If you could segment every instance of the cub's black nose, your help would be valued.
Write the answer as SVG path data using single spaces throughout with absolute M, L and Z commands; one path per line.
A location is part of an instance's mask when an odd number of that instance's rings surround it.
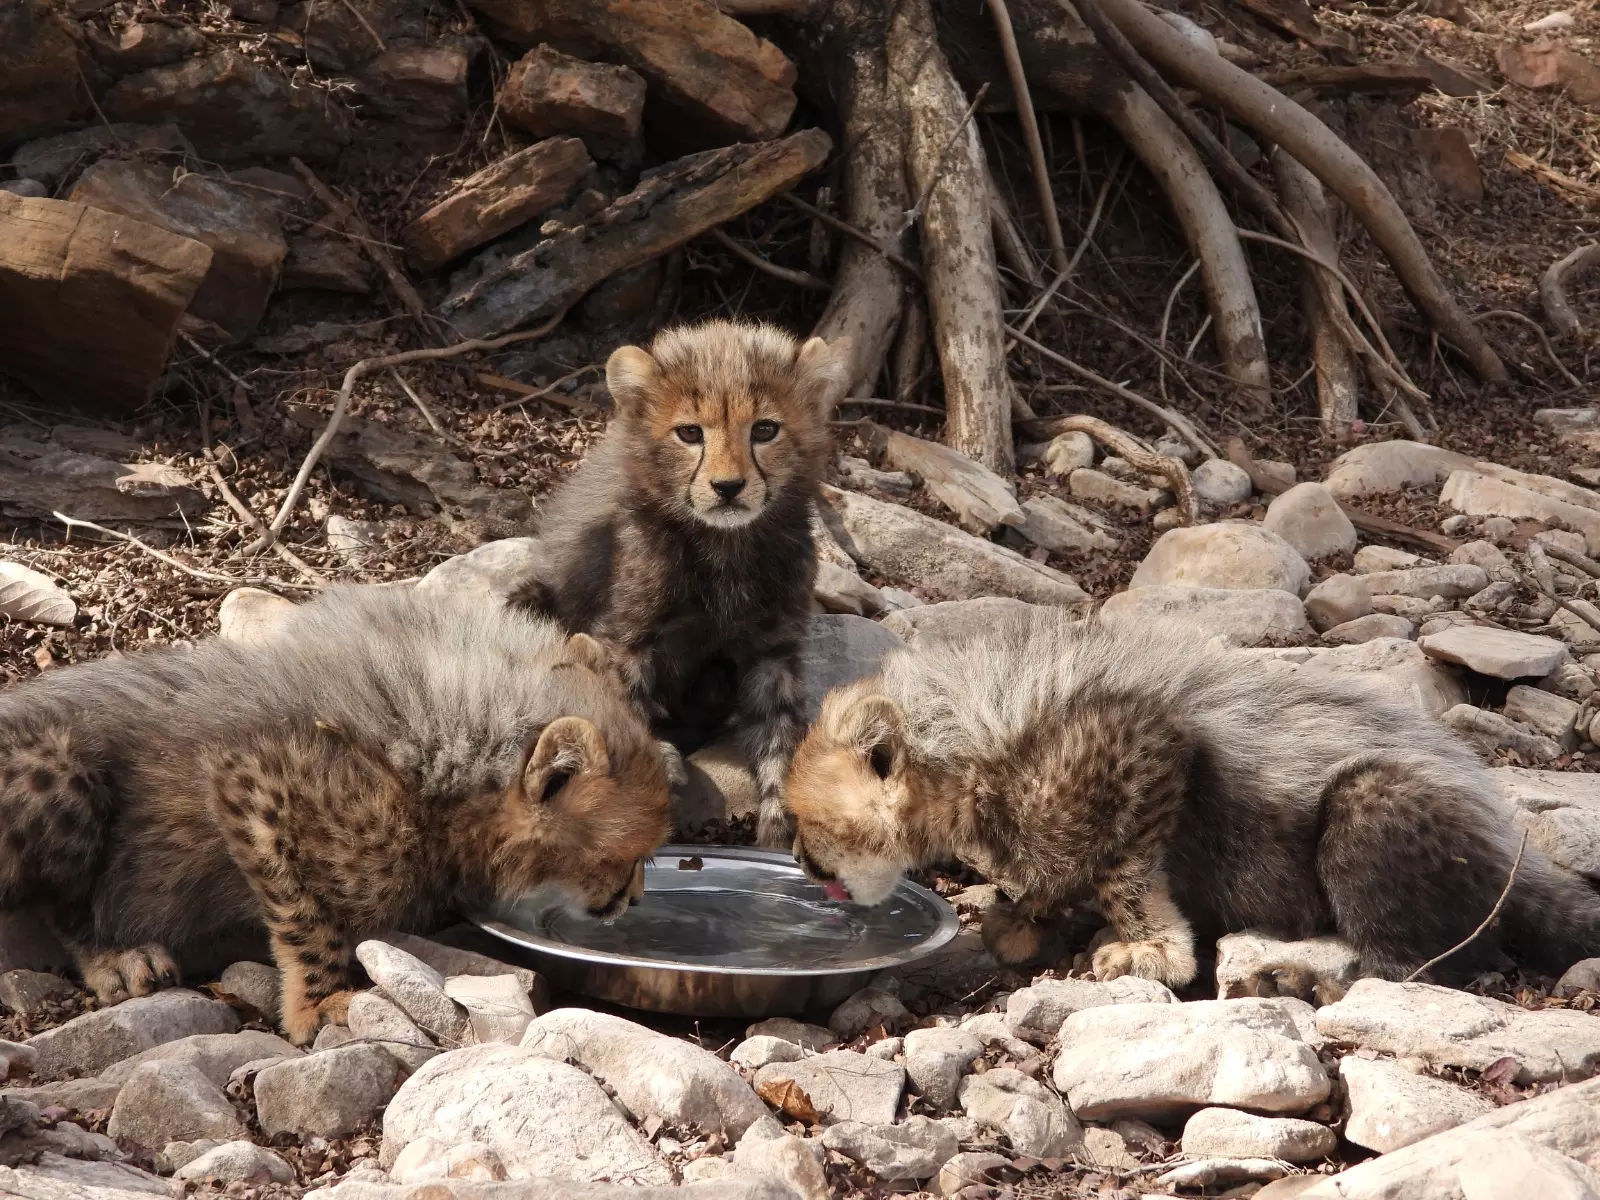
M 746 481 L 742 479 L 734 479 L 730 480 L 714 480 L 711 485 L 713 489 L 724 502 L 731 502 L 743 491 L 746 485 Z

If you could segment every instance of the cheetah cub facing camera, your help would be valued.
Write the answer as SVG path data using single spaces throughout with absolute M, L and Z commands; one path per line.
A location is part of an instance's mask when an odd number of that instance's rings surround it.
M 613 918 L 642 893 L 642 862 L 667 835 L 669 787 L 656 745 L 604 668 L 598 647 L 587 636 L 568 637 L 546 619 L 387 589 L 337 589 L 295 612 L 274 639 L 260 647 L 213 641 L 189 650 L 155 649 L 121 660 L 69 667 L 0 693 L 0 907 L 38 906 L 71 949 L 86 985 L 107 1003 L 178 982 L 173 953 L 230 928 L 264 925 L 283 978 L 283 1025 L 294 1042 L 307 1043 L 323 1020 L 342 1023 L 353 979 L 352 946 L 359 938 L 556 884 L 591 915 Z
M 842 389 L 846 343 L 797 340 L 770 326 L 714 322 L 660 333 L 648 349 L 620 347 L 607 362 L 607 382 L 616 406 L 611 427 L 578 470 L 548 501 L 539 527 L 542 564 L 511 601 L 556 616 L 569 630 L 591 632 L 610 653 L 612 665 L 660 736 L 687 754 L 732 725 L 756 774 L 761 794 L 760 841 L 786 846 L 791 835 L 781 804 L 783 781 L 802 726 L 798 673 L 816 567 L 809 522 L 829 448 L 828 416 Z
M 1197 974 L 1196 944 L 1251 927 L 1289 938 L 1337 932 L 1358 951 L 1364 974 L 1400 979 L 1466 938 L 1495 906 L 1520 847 L 1495 782 L 1464 744 L 1435 722 L 1349 681 L 1204 649 L 1182 626 L 1116 627 L 1041 612 L 954 644 L 895 653 L 878 676 L 832 691 L 794 760 L 786 800 L 798 821 L 795 856 L 836 898 L 876 905 L 907 868 L 955 858 L 984 873 L 1010 900 L 985 917 L 984 941 L 1001 961 L 1022 962 L 1039 953 L 1044 921 L 1077 903 L 1097 902 L 1115 937 L 1092 957 L 1098 978 L 1133 974 L 1181 987 Z M 1469 977 L 1504 948 L 1556 973 L 1600 950 L 1600 894 L 1528 845 L 1497 926 L 1436 968 L 1436 978 Z

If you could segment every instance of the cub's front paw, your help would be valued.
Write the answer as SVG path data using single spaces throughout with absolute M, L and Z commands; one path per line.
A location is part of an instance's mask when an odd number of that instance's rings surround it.
M 1018 965 L 1038 958 L 1044 947 L 1046 929 L 1044 925 L 1025 916 L 1011 905 L 1002 903 L 995 905 L 984 912 L 981 925 L 981 938 L 986 948 L 999 964 L 1006 965 Z
M 1166 941 L 1112 941 L 1104 944 L 1095 952 L 1092 960 L 1094 973 L 1099 981 L 1108 981 L 1125 975 L 1158 981 L 1170 987 L 1184 986 L 1194 978 L 1197 967 L 1193 954 L 1185 948 Z
M 347 1023 L 349 1006 L 357 991 L 344 990 L 315 1001 L 302 994 L 295 996 L 284 994 L 282 1026 L 289 1041 L 298 1046 L 310 1045 L 322 1025 L 342 1025 Z
M 162 988 L 177 986 L 180 973 L 173 958 L 166 948 L 157 944 L 147 944 L 130 949 L 93 951 L 80 956 L 79 967 L 86 987 L 104 1004 L 116 1004 L 131 997 L 146 996 Z
M 1252 997 L 1295 997 L 1319 1007 L 1336 1002 L 1344 997 L 1347 989 L 1341 980 L 1331 975 L 1324 975 L 1308 967 L 1295 964 L 1272 965 L 1268 964 L 1230 983 L 1224 990 L 1223 998 Z

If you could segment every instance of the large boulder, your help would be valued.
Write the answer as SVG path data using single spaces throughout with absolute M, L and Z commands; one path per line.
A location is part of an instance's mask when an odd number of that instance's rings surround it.
M 0 8 L 0 151 L 22 140 L 54 131 L 77 116 L 92 114 L 93 102 L 86 85 L 72 28 L 65 16 L 43 0 L 10 0 Z
M 1334 461 L 1327 474 L 1326 487 L 1331 494 L 1341 500 L 1349 500 L 1376 493 L 1389 492 L 1439 482 L 1455 470 L 1472 465 L 1472 459 L 1468 456 L 1421 443 L 1397 440 L 1357 446 Z
M 1310 576 L 1304 559 L 1289 542 L 1259 525 L 1239 520 L 1170 529 L 1158 540 L 1136 570 L 1130 582 L 1130 588 L 1170 585 L 1231 589 L 1279 589 L 1297 597 L 1305 592 Z
M 1220 636 L 1232 645 L 1242 647 L 1308 641 L 1314 634 L 1302 602 L 1291 592 L 1274 588 L 1248 590 L 1180 585 L 1134 586 L 1107 599 L 1099 612 L 1107 621 L 1137 624 L 1156 619 L 1180 621 L 1193 627 L 1202 640 Z

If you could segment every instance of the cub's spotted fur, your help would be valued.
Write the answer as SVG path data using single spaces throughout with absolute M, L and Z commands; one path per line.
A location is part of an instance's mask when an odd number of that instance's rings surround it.
M 1494 907 L 1520 846 L 1495 783 L 1469 750 L 1442 726 L 1351 681 L 1203 650 L 1186 629 L 1158 624 L 1136 630 L 1041 613 L 1028 615 L 960 643 L 896 653 L 880 675 L 832 692 L 794 760 L 786 800 L 799 825 L 795 856 L 836 895 L 877 904 L 909 867 L 955 857 L 987 875 L 1011 899 L 985 922 L 985 940 L 1003 961 L 1023 961 L 1039 952 L 1043 921 L 1080 902 L 1097 902 L 1116 938 L 1093 956 L 1100 978 L 1132 974 L 1184 985 L 1197 973 L 1196 944 L 1251 927 L 1289 938 L 1335 932 L 1355 946 L 1367 974 L 1399 979 L 1466 938 Z M 1556 972 L 1600 950 L 1600 894 L 1529 845 L 1496 928 L 1441 964 L 1435 975 L 1456 978 L 1493 959 L 1499 945 Z
M 294 1041 L 307 1042 L 322 1018 L 341 1021 L 352 980 L 351 947 L 361 936 L 556 883 L 592 914 L 614 916 L 641 892 L 643 861 L 668 833 L 668 785 L 656 744 L 604 670 L 598 647 L 586 637 L 567 638 L 551 621 L 391 589 L 338 589 L 297 611 L 270 644 L 255 648 L 215 640 L 190 650 L 155 649 L 121 660 L 68 667 L 0 693 L 0 905 L 41 907 L 73 953 L 87 985 L 107 1002 L 177 982 L 172 952 L 250 922 L 265 926 L 284 980 L 283 1025 Z
M 611 427 L 577 472 L 546 504 L 540 532 L 544 563 L 512 601 L 554 614 L 569 630 L 590 632 L 606 646 L 620 675 L 661 736 L 686 753 L 711 740 L 730 720 L 757 774 L 762 797 L 761 836 L 763 843 L 786 845 L 790 834 L 780 805 L 783 782 L 802 724 L 798 669 L 816 567 L 809 520 L 829 448 L 828 416 L 843 379 L 843 348 L 814 338 L 803 345 L 774 327 L 717 321 L 661 333 L 648 349 L 619 348 L 607 363 L 607 380 L 617 411 Z

